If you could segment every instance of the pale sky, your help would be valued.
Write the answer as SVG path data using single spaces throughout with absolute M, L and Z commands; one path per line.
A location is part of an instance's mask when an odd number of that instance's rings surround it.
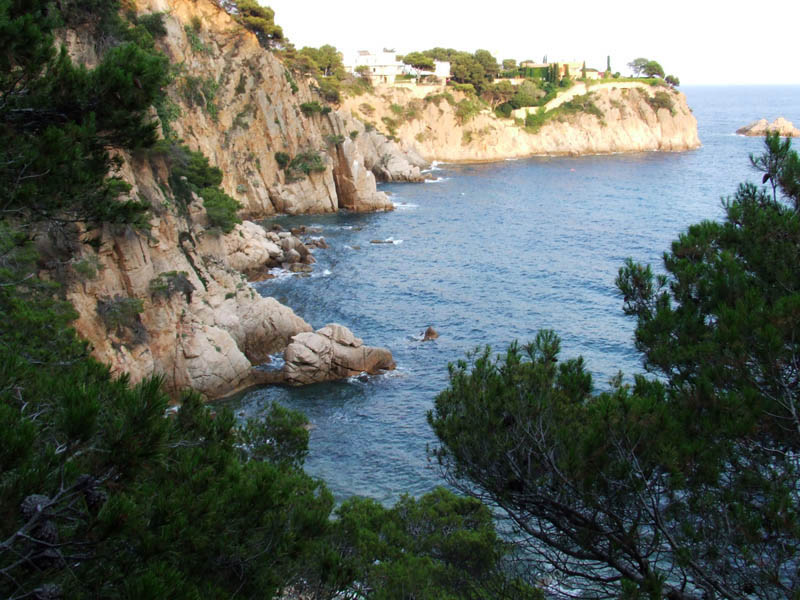
M 439 46 L 474 52 L 478 48 L 488 49 L 499 60 L 506 58 L 541 60 L 545 54 L 550 61 L 587 60 L 587 67 L 603 69 L 610 54 L 612 70 L 628 74 L 627 63 L 638 56 L 659 61 L 666 73 L 678 76 L 683 84 L 800 84 L 800 45 L 796 31 L 800 23 L 800 0 L 764 0 L 757 2 L 705 0 L 656 2 L 645 0 L 598 1 L 576 0 L 546 2 L 539 1 L 405 0 L 397 2 L 374 0 L 258 0 L 276 10 L 276 21 L 296 47 L 330 44 L 345 52 L 360 49 L 394 48 L 399 54 Z

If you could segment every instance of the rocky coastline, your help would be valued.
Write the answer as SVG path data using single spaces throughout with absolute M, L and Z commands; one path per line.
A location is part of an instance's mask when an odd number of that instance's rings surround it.
M 569 156 L 648 151 L 685 151 L 700 147 L 696 120 L 687 103 L 685 95 L 671 88 L 612 83 L 590 86 L 587 97 L 593 106 L 592 111 L 561 114 L 544 122 L 537 130 L 527 128 L 519 121 L 498 118 L 488 107 L 467 118 L 460 111 L 468 97 L 448 88 L 379 88 L 373 95 L 348 98 L 342 103 L 344 108 L 372 127 L 396 138 L 402 149 L 417 152 L 424 160 L 454 163 L 479 163 L 539 156 Z M 399 109 L 407 117 L 398 118 Z M 386 122 L 393 126 L 388 132 Z
M 226 234 L 212 226 L 203 199 L 196 195 L 181 209 L 171 191 L 169 162 L 160 154 L 124 156 L 119 176 L 131 185 L 131 197 L 145 199 L 152 207 L 149 232 L 108 226 L 98 230 L 80 230 L 72 246 L 67 261 L 55 241 L 42 235 L 43 274 L 60 280 L 78 315 L 74 328 L 90 343 L 94 357 L 137 382 L 155 373 L 163 376 L 165 389 L 176 396 L 189 386 L 211 400 L 260 383 L 304 384 L 395 368 L 389 350 L 367 346 L 343 325 L 330 324 L 314 332 L 312 326 L 274 298 L 260 296 L 248 282 L 270 278 L 270 269 L 281 268 L 303 277 L 313 269 L 315 252 L 327 246 L 313 231 L 281 231 L 258 224 L 277 214 L 311 214 L 393 210 L 392 201 L 376 187 L 377 181 L 422 182 L 430 176 L 424 172 L 432 159 L 452 161 L 498 160 L 540 153 L 566 154 L 654 149 L 679 150 L 697 146 L 696 123 L 681 94 L 675 94 L 673 110 L 653 109 L 640 91 L 615 90 L 596 101 L 604 109 L 604 124 L 590 114 L 548 124 L 535 136 L 515 126 L 498 125 L 495 115 L 481 113 L 467 123 L 460 122 L 449 102 L 426 102 L 419 119 L 404 124 L 393 137 L 372 126 L 352 103 L 366 103 L 365 97 L 345 100 L 338 110 L 307 114 L 298 107 L 318 101 L 312 79 L 293 78 L 282 63 L 212 0 L 138 0 L 138 13 L 163 13 L 167 33 L 157 44 L 173 63 L 183 66 L 167 93 L 177 116 L 168 124 L 172 136 L 222 170 L 222 189 L 241 204 L 241 222 Z M 73 59 L 91 66 L 96 60 L 91 42 L 70 31 L 64 40 Z M 318 167 L 300 174 L 292 173 L 277 159 L 312 154 Z M 214 82 L 214 99 L 200 103 L 185 90 L 194 82 Z M 286 359 L 281 369 L 260 369 L 281 351 Z M 189 37 L 189 24 L 198 17 L 203 26 Z M 395 98 L 387 96 L 385 111 Z

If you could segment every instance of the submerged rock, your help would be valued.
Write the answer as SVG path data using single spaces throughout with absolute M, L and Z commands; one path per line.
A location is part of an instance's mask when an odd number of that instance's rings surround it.
M 355 337 L 349 329 L 337 324 L 329 324 L 315 332 L 306 332 L 295 335 L 284 353 L 285 361 L 283 376 L 285 383 L 299 385 L 342 379 L 363 373 L 372 374 L 396 368 L 390 350 L 383 348 L 365 346 L 362 340 Z
M 740 135 L 750 136 L 754 137 L 765 136 L 769 133 L 777 133 L 783 137 L 800 137 L 800 129 L 795 128 L 791 122 L 780 116 L 771 123 L 764 118 L 761 119 L 737 130 L 736 133 Z

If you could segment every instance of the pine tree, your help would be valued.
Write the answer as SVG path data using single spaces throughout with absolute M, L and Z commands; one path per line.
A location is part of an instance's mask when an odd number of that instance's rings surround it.
M 450 480 L 462 491 L 501 507 L 516 525 L 527 553 L 546 564 L 554 596 L 569 588 L 600 596 L 692 598 L 795 597 L 800 591 L 797 557 L 800 553 L 800 493 L 797 486 L 800 433 L 800 345 L 800 156 L 776 136 L 769 136 L 765 154 L 751 158 L 769 189 L 743 184 L 725 204 L 726 220 L 694 225 L 674 243 L 664 258 L 665 275 L 655 276 L 651 269 L 630 261 L 619 271 L 618 286 L 624 298 L 624 311 L 637 319 L 636 345 L 654 379 L 639 375 L 628 385 L 619 376 L 608 393 L 592 394 L 591 378 L 580 358 L 558 363 L 559 341 L 553 332 L 542 332 L 530 346 L 512 345 L 503 357 L 494 358 L 488 349 L 450 367 L 450 386 L 438 396 L 429 420 L 442 444 L 435 452 Z

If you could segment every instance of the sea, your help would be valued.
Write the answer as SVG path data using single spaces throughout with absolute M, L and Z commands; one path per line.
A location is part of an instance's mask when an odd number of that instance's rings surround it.
M 734 194 L 740 182 L 760 182 L 759 174 L 750 166 L 749 155 L 763 152 L 763 140 L 734 135 L 736 129 L 762 118 L 784 117 L 800 126 L 800 86 L 687 87 L 682 88 L 697 120 L 702 148 L 680 153 L 655 152 L 575 157 L 544 157 L 468 165 L 434 164 L 429 183 L 380 185 L 397 207 L 388 213 L 282 217 L 271 220 L 286 228 L 304 225 L 326 239 L 329 249 L 316 249 L 314 271 L 307 277 L 277 271 L 275 279 L 251 284 L 258 292 L 287 304 L 316 329 L 333 322 L 347 326 L 368 345 L 388 347 L 393 353 L 398 369 L 382 375 L 297 388 L 266 386 L 223 401 L 241 418 L 260 417 L 273 402 L 304 412 L 312 425 L 306 471 L 324 480 L 339 502 L 352 496 L 371 497 L 389 505 L 405 494 L 419 496 L 444 482 L 428 451 L 437 443 L 426 419 L 437 394 L 448 386 L 448 365 L 485 344 L 501 354 L 512 341 L 529 342 L 540 329 L 552 329 L 562 338 L 562 359 L 583 355 L 597 392 L 608 388 L 610 379 L 621 371 L 626 379 L 645 370 L 633 342 L 634 322 L 622 313 L 622 300 L 613 283 L 627 257 L 663 272 L 662 257 L 673 241 L 693 223 L 723 218 L 722 199 Z M 422 342 L 422 333 L 430 325 L 439 333 L 438 339 Z

